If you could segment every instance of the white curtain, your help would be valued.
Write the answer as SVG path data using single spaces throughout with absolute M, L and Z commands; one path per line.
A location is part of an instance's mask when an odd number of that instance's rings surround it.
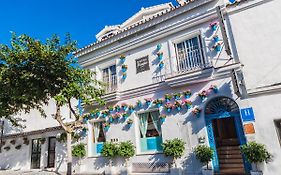
M 161 126 L 159 120 L 159 112 L 157 111 L 153 112 L 151 112 L 151 116 L 153 124 L 155 128 L 159 134 L 160 136 L 161 134 Z
M 97 143 L 98 141 L 98 139 L 100 131 L 100 124 L 102 123 L 94 123 L 93 125 L 94 131 L 93 129 L 94 139 L 94 143 Z
M 146 139 L 146 135 L 148 124 L 148 119 L 149 113 L 141 113 L 143 114 L 139 114 L 139 126 L 141 133 L 144 139 L 145 137 Z

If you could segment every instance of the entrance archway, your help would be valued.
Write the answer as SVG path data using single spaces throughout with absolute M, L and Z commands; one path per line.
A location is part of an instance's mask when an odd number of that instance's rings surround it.
M 246 139 L 244 134 L 243 127 L 241 120 L 239 107 L 235 101 L 227 97 L 217 97 L 207 102 L 205 109 L 205 118 L 208 135 L 209 145 L 214 151 L 214 157 L 212 161 L 213 167 L 216 172 L 235 173 L 242 174 L 249 169 L 249 164 L 245 162 L 241 154 L 240 148 L 239 146 L 246 143 Z

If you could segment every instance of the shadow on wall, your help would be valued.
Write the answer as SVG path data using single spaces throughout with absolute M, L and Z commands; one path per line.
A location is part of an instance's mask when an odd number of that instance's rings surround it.
M 181 165 L 182 166 L 185 172 L 184 174 L 186 174 L 195 173 L 195 172 L 199 174 L 201 173 L 201 169 L 202 165 L 201 164 L 196 158 L 195 154 L 192 152 L 186 156 L 182 158 L 183 162 L 182 160 Z

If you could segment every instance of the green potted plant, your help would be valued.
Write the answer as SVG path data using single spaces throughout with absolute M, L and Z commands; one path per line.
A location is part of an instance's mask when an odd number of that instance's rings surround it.
M 128 163 L 130 158 L 134 156 L 135 154 L 135 147 L 131 141 L 127 141 L 125 142 L 121 142 L 118 147 L 118 156 L 122 157 L 123 159 L 124 157 L 125 163 L 125 168 L 122 168 L 121 171 L 121 175 L 126 175 L 130 173 L 131 171 L 131 167 Z
M 172 162 L 171 175 L 178 174 L 182 174 L 182 169 L 177 166 L 176 160 L 182 157 L 184 153 L 185 147 L 185 143 L 182 139 L 176 138 L 175 139 L 169 140 L 167 140 L 162 144 L 163 150 L 164 155 L 172 158 Z
M 116 169 L 113 167 L 112 166 L 113 157 L 114 159 L 118 154 L 118 148 L 117 144 L 109 142 L 105 142 L 102 149 L 101 154 L 103 156 L 109 159 L 109 167 L 105 169 L 105 174 L 107 175 L 112 174 L 116 174 Z
M 252 163 L 252 168 L 251 175 L 262 175 L 263 173 L 258 168 L 258 164 L 261 163 L 265 162 L 267 163 L 272 160 L 272 155 L 268 152 L 265 146 L 265 145 L 254 142 L 250 142 L 246 144 L 241 146 L 241 151 L 242 153 L 249 162 Z
M 73 146 L 72 147 L 72 153 L 73 157 L 77 158 L 78 159 L 77 164 L 78 166 L 74 168 L 78 168 L 77 169 L 78 172 L 81 164 L 81 159 L 86 156 L 86 151 L 85 144 L 81 143 Z
M 205 145 L 200 145 L 196 147 L 194 151 L 195 154 L 197 159 L 205 166 L 206 164 L 206 169 L 202 169 L 202 174 L 205 175 L 212 175 L 213 173 L 212 169 L 209 169 L 208 164 L 212 159 L 213 157 L 213 150 L 209 147 Z

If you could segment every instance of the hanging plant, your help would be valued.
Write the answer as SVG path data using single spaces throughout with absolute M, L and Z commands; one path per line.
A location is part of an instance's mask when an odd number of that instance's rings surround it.
M 140 109 L 142 107 L 142 103 L 141 100 L 139 100 L 137 101 L 137 105 Z
M 104 112 L 103 110 L 101 114 L 103 118 L 105 118 L 109 115 L 109 111 L 108 110 L 104 110 Z
M 215 85 L 211 85 L 209 89 L 213 91 L 214 93 L 218 93 L 218 87 Z
M 158 108 L 162 106 L 163 102 L 163 100 L 161 99 L 157 99 L 152 102 L 156 105 L 157 109 Z
M 121 108 L 119 105 L 115 105 L 115 107 L 114 107 L 116 112 L 120 112 Z
M 121 119 L 121 114 L 120 113 L 116 113 L 112 116 L 113 118 L 114 119 L 118 121 L 119 121 L 120 117 Z
M 215 43 L 219 42 L 220 39 L 218 35 L 215 35 L 213 38 L 213 39 Z
M 172 111 L 173 105 L 171 103 L 167 102 L 164 106 L 167 112 L 170 113 Z
M 213 21 L 210 25 L 210 28 L 214 31 L 216 31 L 218 27 L 218 22 L 216 20 L 214 23 Z
M 43 144 L 45 143 L 46 139 L 47 138 L 40 138 L 40 143 Z
M 22 139 L 24 140 L 23 144 L 28 145 L 29 145 L 29 140 L 26 138 Z
M 95 116 L 95 110 L 91 111 L 90 110 L 89 119 L 91 119 L 95 118 L 96 114 Z
M 15 149 L 19 150 L 20 149 L 22 145 L 18 145 L 14 147 L 16 148 Z
M 160 122 L 163 123 L 166 121 L 166 117 L 168 116 L 165 115 L 160 115 Z
M 164 68 L 164 62 L 162 60 L 159 64 L 159 68 L 162 69 Z
M 104 127 L 105 131 L 108 131 L 110 127 L 110 123 L 106 122 L 105 124 L 104 122 Z
M 218 42 L 212 47 L 216 52 L 220 52 L 222 48 L 222 42 Z
M 192 111 L 193 115 L 198 116 L 199 116 L 199 115 L 201 111 L 201 110 L 197 105 L 195 108 L 194 107 Z
M 153 98 L 145 98 L 146 104 L 148 106 L 150 106 L 153 100 L 151 99 Z
M 172 100 L 172 95 L 170 94 L 165 94 L 164 97 L 165 95 L 165 100 L 166 102 L 170 102 L 171 98 Z
M 128 119 L 127 124 L 130 129 L 131 125 L 132 127 L 133 121 L 132 119 Z
M 176 93 L 172 96 L 174 96 L 175 100 L 180 100 L 181 98 L 181 93 Z
M 120 55 L 119 60 L 120 58 L 120 63 L 123 64 L 125 63 L 125 55 L 121 54 L 123 55 Z
M 10 146 L 8 146 L 4 147 L 5 150 L 8 151 L 10 150 Z
M 128 65 L 123 64 L 122 67 L 122 72 L 126 72 L 128 68 Z
M 159 61 L 162 61 L 163 57 L 163 52 L 158 52 L 157 55 Z
M 182 101 L 178 100 L 177 99 L 174 103 L 175 110 L 176 108 L 179 112 L 181 110 L 182 106 Z
M 129 115 L 127 113 L 123 113 L 123 115 L 122 115 L 125 120 L 127 119 Z
M 128 73 L 124 72 L 122 74 L 122 79 L 125 80 L 127 78 L 127 74 Z
M 128 106 L 126 103 L 122 103 L 121 106 L 121 107 L 125 112 L 127 110 Z
M 100 110 L 96 109 L 95 112 L 95 116 L 98 117 L 99 117 L 101 113 Z
M 6 143 L 6 141 L 2 141 L 2 145 L 3 147 Z
M 15 145 L 16 141 L 16 139 L 15 141 L 14 139 L 9 142 L 13 145 Z
M 133 113 L 135 109 L 136 108 L 132 105 L 129 105 L 128 107 L 129 113 Z
M 162 44 L 157 44 L 157 49 L 158 51 L 162 48 Z
M 190 98 L 191 94 L 192 94 L 191 91 L 192 90 L 187 90 L 183 92 L 183 94 L 186 99 L 189 98 Z
M 189 100 L 185 100 L 183 101 L 185 105 L 189 110 L 192 106 L 192 102 Z
M 202 101 L 206 99 L 208 95 L 208 94 L 206 90 L 203 90 L 203 91 L 198 94 L 198 95 Z
M 107 107 L 107 108 L 109 112 L 109 113 L 113 113 L 114 109 L 114 107 L 110 106 Z
M 113 116 L 109 116 L 108 118 L 108 122 L 111 123 L 113 122 L 114 116 L 113 114 Z
M 85 127 L 83 127 L 81 132 L 81 136 L 86 136 L 88 129 Z

